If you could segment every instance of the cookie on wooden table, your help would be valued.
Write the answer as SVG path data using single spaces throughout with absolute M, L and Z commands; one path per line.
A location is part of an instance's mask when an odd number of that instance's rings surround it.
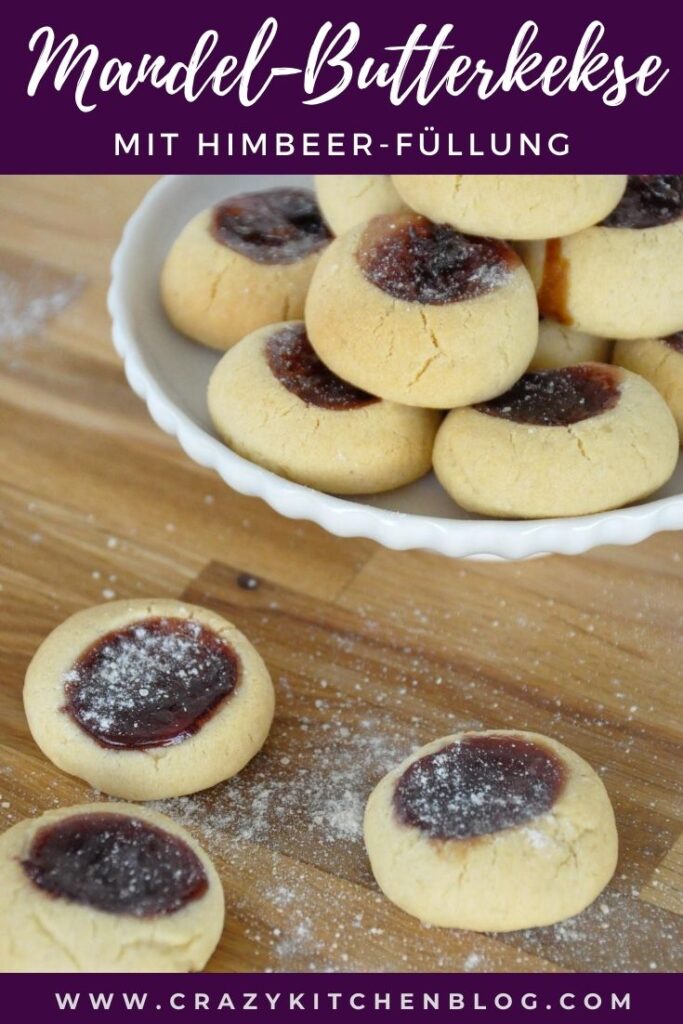
M 93 803 L 50 811 L 37 818 L 21 821 L 0 836 L 0 960 L 2 971 L 60 973 L 188 972 L 202 970 L 217 944 L 223 928 L 224 901 L 221 883 L 211 860 L 191 836 L 171 819 L 147 808 L 123 803 Z
M 509 730 L 460 733 L 442 738 L 418 750 L 379 782 L 366 806 L 364 835 L 372 870 L 381 889 L 392 902 L 421 921 L 444 927 L 501 932 L 552 924 L 580 912 L 597 897 L 615 872 L 618 844 L 614 816 L 608 795 L 598 775 L 582 758 L 555 740 L 533 733 Z
M 274 693 L 270 676 L 258 652 L 237 628 L 215 612 L 169 598 L 110 602 L 78 612 L 56 628 L 42 643 L 28 667 L 24 689 L 24 707 L 34 741 L 56 766 L 112 796 L 135 800 L 151 800 L 197 792 L 235 775 L 257 753 L 267 738 L 274 712 Z

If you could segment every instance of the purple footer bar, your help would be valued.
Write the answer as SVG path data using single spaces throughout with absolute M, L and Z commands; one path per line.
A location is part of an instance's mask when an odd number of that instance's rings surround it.
M 480 1021 L 485 1020 L 567 1022 L 613 1020 L 643 1021 L 669 1019 L 681 988 L 676 975 L 597 974 L 489 975 L 379 974 L 341 975 L 281 974 L 129 975 L 39 975 L 4 975 L 1 983 L 4 1020 L 15 1022 L 28 1015 L 44 1024 L 54 1021 L 116 1021 L 251 1020 L 335 1019 L 340 1022 L 359 1019 Z

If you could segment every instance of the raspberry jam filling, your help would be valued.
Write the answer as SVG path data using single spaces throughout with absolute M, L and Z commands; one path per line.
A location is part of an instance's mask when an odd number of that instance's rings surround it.
M 683 331 L 680 331 L 663 339 L 666 345 L 683 355 Z
M 683 175 L 637 175 L 629 176 L 626 190 L 618 206 L 601 222 L 601 226 L 613 228 L 622 228 L 643 229 L 661 226 L 677 220 L 683 215 Z
M 304 324 L 289 325 L 271 336 L 266 343 L 266 358 L 271 372 L 286 389 L 308 404 L 331 410 L 346 411 L 363 407 L 378 402 L 377 398 L 339 378 L 322 363 L 310 344 Z
M 81 655 L 65 679 L 65 712 L 102 746 L 133 749 L 163 746 L 179 742 L 196 733 L 237 687 L 240 673 L 240 662 L 234 649 L 215 633 L 195 620 L 152 617 L 111 632 L 102 637 Z
M 362 272 L 368 281 L 392 297 L 409 302 L 439 305 L 480 297 L 506 283 L 511 273 L 520 263 L 519 256 L 505 243 L 498 240 L 464 235 L 447 225 L 435 224 L 415 213 L 377 216 L 367 226 L 360 240 L 356 257 Z
M 177 911 L 206 892 L 208 882 L 203 866 L 194 851 L 180 838 L 144 820 L 116 814 L 95 812 L 74 815 L 38 830 L 22 865 L 24 872 L 37 887 L 51 896 L 63 898 L 99 911 L 143 917 L 166 915 Z
M 610 366 L 599 364 L 582 364 L 573 366 L 527 373 L 507 392 L 497 398 L 474 406 L 477 412 L 523 424 L 539 426 L 569 426 L 598 415 L 614 407 L 618 402 L 620 391 L 617 373 Z
M 531 741 L 505 736 L 468 736 L 412 763 L 399 779 L 394 794 L 394 809 L 401 823 L 420 829 L 432 838 L 442 840 L 464 840 L 486 835 L 524 824 L 548 812 L 558 799 L 565 782 L 565 769 L 558 757 L 548 749 Z
M 319 250 L 329 242 L 331 235 L 322 217 L 312 193 L 302 189 L 275 188 L 270 190 L 233 196 L 215 207 L 212 214 L 211 231 L 216 241 L 256 262 L 267 264 L 287 264 L 296 262 Z

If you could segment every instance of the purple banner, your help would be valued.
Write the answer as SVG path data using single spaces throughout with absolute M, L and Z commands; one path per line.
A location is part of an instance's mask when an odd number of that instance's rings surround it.
M 359 1020 L 371 1015 L 384 1020 L 457 1020 L 461 1022 L 500 1020 L 512 1023 L 537 1019 L 554 1022 L 565 1018 L 572 1023 L 627 1020 L 629 1024 L 668 1018 L 677 1001 L 679 982 L 675 976 L 610 974 L 488 975 L 218 975 L 201 976 L 169 975 L 66 976 L 34 975 L 29 982 L 21 974 L 3 978 L 3 1007 L 11 1020 L 34 1016 L 44 1024 L 56 1021 L 156 1021 L 195 1019 L 264 1020 L 320 1019 Z
M 2 172 L 201 172 L 403 171 L 660 172 L 679 172 L 683 158 L 678 109 L 683 91 L 680 46 L 683 10 L 680 2 L 630 8 L 622 3 L 578 0 L 572 4 L 423 2 L 417 5 L 250 3 L 243 6 L 212 2 L 170 6 L 123 0 L 112 6 L 78 2 L 11 4 L 0 38 L 0 70 L 5 118 L 0 164 Z

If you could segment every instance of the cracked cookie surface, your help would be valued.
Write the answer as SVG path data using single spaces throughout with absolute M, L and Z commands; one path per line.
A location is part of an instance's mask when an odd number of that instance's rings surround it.
M 538 339 L 538 312 L 531 279 L 511 248 L 501 241 L 469 240 L 414 214 L 378 217 L 367 225 L 360 225 L 334 241 L 323 254 L 312 280 L 304 314 L 311 344 L 325 364 L 345 380 L 385 399 L 410 406 L 445 409 L 485 400 L 505 391 L 527 368 Z
M 316 175 L 315 180 L 316 197 L 326 221 L 336 235 L 341 235 L 352 228 L 369 220 L 378 215 L 403 212 L 408 208 L 396 190 L 389 175 L 354 175 Z
M 623 195 L 627 179 L 625 175 L 423 175 L 394 175 L 393 181 L 399 193 L 411 208 L 436 221 L 445 221 L 463 232 L 506 239 L 540 239 L 571 234 L 598 222 L 612 211 Z
M 380 399 L 344 381 L 328 369 L 310 345 L 303 322 L 296 321 L 267 327 L 248 336 L 223 357 L 211 376 L 208 395 L 209 411 L 217 433 L 231 448 L 248 459 L 284 477 L 326 492 L 350 494 L 374 493 L 399 487 L 420 477 L 430 470 L 434 437 L 441 418 L 438 412 L 404 406 Z
M 652 494 L 672 476 L 678 459 L 678 434 L 672 414 L 655 388 L 640 376 L 612 366 L 592 363 L 528 374 L 505 395 L 483 405 L 451 411 L 439 429 L 434 450 L 434 466 L 437 477 L 451 497 L 462 507 L 485 515 L 521 519 L 584 515 L 622 506 Z

